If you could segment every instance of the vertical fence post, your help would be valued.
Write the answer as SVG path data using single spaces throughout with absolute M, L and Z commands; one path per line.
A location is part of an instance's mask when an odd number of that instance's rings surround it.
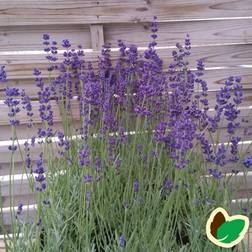
M 90 25 L 91 41 L 92 45 L 92 49 L 96 51 L 99 50 L 101 50 L 102 46 L 104 43 L 104 38 L 103 25 L 96 24 L 92 24 Z

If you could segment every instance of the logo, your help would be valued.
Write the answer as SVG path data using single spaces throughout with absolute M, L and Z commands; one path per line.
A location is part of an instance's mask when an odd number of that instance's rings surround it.
M 207 222 L 206 227 L 206 233 L 209 240 L 216 245 L 220 247 L 226 248 L 230 248 L 236 245 L 241 242 L 249 228 L 249 220 L 247 216 L 239 215 L 229 216 L 225 209 L 219 207 L 214 210 L 211 214 Z

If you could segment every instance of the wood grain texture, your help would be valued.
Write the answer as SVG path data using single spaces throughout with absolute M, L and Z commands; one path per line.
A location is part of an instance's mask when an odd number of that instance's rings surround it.
M 7 51 L 41 50 L 45 47 L 42 44 L 42 34 L 46 33 L 50 34 L 51 38 L 59 42 L 59 48 L 61 48 L 60 44 L 63 39 L 69 39 L 74 47 L 81 45 L 86 49 L 92 48 L 96 50 L 101 48 L 101 46 L 104 42 L 111 43 L 112 47 L 117 47 L 117 40 L 121 39 L 127 44 L 135 44 L 138 46 L 147 46 L 150 41 L 150 22 L 144 22 L 142 23 L 120 23 L 100 25 L 91 24 L 89 29 L 88 25 L 65 25 L 35 26 L 37 25 L 19 27 L 17 26 L 8 26 L 0 27 L 0 52 Z M 188 32 L 191 38 L 192 45 L 204 45 L 227 44 L 247 44 L 252 43 L 252 19 L 234 20 L 202 21 L 166 22 L 157 24 L 159 28 L 157 41 L 159 46 L 173 46 L 178 42 L 183 40 Z M 98 35 L 102 39 L 97 40 Z M 94 40 L 94 46 L 90 43 Z M 104 27 L 104 37 L 103 31 L 102 27 Z
M 0 111 L 1 115 L 0 120 L 0 125 L 9 125 L 8 114 L 8 107 L 4 104 L 0 104 Z M 55 100 L 51 100 L 50 103 L 52 107 L 53 113 L 53 117 L 55 122 L 59 122 L 62 121 L 61 115 L 60 114 L 60 110 L 58 105 Z M 33 101 L 31 102 L 33 109 L 34 113 L 33 120 L 34 123 L 38 123 L 42 121 L 41 120 L 39 114 L 39 102 L 37 101 Z M 18 112 L 16 119 L 20 120 L 20 124 L 26 124 L 29 120 L 30 119 L 26 116 L 26 112 L 23 110 L 21 110 L 19 114 Z M 72 104 L 71 102 L 73 117 L 74 119 L 78 119 L 79 117 L 79 113 L 78 104 L 76 100 L 73 100 Z
M 225 44 L 231 43 L 244 44 L 252 43 L 252 19 L 248 19 L 246 20 L 235 20 L 201 21 L 193 21 L 177 22 L 169 23 L 171 22 L 158 23 L 158 36 L 157 40 L 158 46 L 174 46 L 178 41 L 183 41 L 187 32 L 190 36 L 192 45 L 202 45 Z M 111 43 L 112 47 L 117 47 L 117 40 L 119 39 L 123 40 L 127 44 L 134 44 L 138 46 L 146 46 L 152 40 L 150 36 L 151 31 L 150 22 L 145 23 L 109 24 L 104 25 L 105 42 Z
M 1 146 L 0 151 L 1 156 L 0 157 L 0 176 L 5 176 L 10 174 L 11 168 L 10 166 L 11 154 L 8 150 L 8 145 L 4 145 L 6 146 Z M 14 153 L 14 158 L 15 168 L 12 174 L 25 174 L 28 172 L 25 167 L 25 163 L 22 161 L 22 157 L 19 152 Z M 230 137 L 224 128 L 219 128 L 218 133 L 220 135 L 213 134 L 211 138 L 209 134 L 206 135 L 210 143 L 215 143 L 216 141 L 221 142 L 226 142 L 230 141 Z M 42 147 L 36 144 L 35 147 L 31 149 L 31 153 L 32 167 L 36 167 L 36 161 L 39 157 L 39 153 L 42 151 Z M 250 126 L 248 129 L 248 135 L 244 135 L 244 128 L 238 129 L 236 134 L 240 136 L 242 141 L 252 140 L 252 127 Z M 244 147 L 240 146 L 240 150 L 243 155 L 251 155 L 252 151 L 252 143 L 250 148 L 246 149 L 246 144 Z M 230 171 L 233 169 L 241 169 L 235 164 L 228 164 L 227 166 L 223 167 L 222 171 Z M 23 144 L 19 144 L 24 158 L 24 148 Z M 57 155 L 57 148 L 56 144 L 53 146 L 55 155 Z M 252 119 L 251 117 L 248 125 L 252 125 Z M 46 158 L 45 156 L 45 169 L 47 169 Z M 228 150 L 228 155 L 230 154 Z
M 92 45 L 92 49 L 96 51 L 100 51 L 101 50 L 103 45 L 104 45 L 104 35 L 103 26 L 101 25 L 95 24 L 91 24 L 90 27 L 91 39 Z
M 6 104 L 0 104 L 0 115 L 1 113 L 0 122 L 0 126 L 10 125 L 9 124 L 9 119 L 8 115 L 9 109 Z M 54 122 L 61 122 L 62 118 L 60 112 L 59 105 L 53 100 L 51 100 L 50 103 L 52 107 L 53 113 L 53 118 Z M 32 101 L 31 103 L 34 115 L 33 116 L 33 122 L 36 123 L 40 123 L 41 121 L 39 113 L 39 102 L 37 101 Z M 80 117 L 79 110 L 79 104 L 77 100 L 72 100 L 71 103 L 72 118 L 77 121 Z M 252 103 L 252 89 L 246 89 L 243 95 L 243 101 L 242 106 L 250 106 Z M 20 122 L 21 126 L 23 124 L 27 124 L 30 120 L 28 116 L 26 115 L 26 111 L 22 109 L 21 110 L 16 116 L 16 117 Z M 212 92 L 208 92 L 209 107 L 213 109 L 216 103 L 216 92 L 214 91 L 210 91 Z
M 8 151 L 6 147 L 1 150 L 1 154 L 3 154 L 7 156 L 5 158 L 1 157 L 0 162 L 0 176 L 8 176 L 10 173 L 11 168 L 10 167 L 10 153 L 8 153 Z M 13 173 L 14 174 L 26 174 L 26 172 L 30 172 L 25 170 L 25 165 L 22 161 L 22 159 L 19 153 L 16 153 L 14 157 L 15 165 L 15 169 Z M 235 170 L 242 170 L 243 165 L 239 164 L 240 165 L 230 163 L 222 167 L 221 171 L 224 172 L 230 172 L 234 169 Z M 39 147 L 37 147 L 31 151 L 32 167 L 36 167 L 36 163 L 35 163 L 39 158 L 39 154 L 42 150 L 42 148 L 38 146 Z M 243 149 L 241 146 L 240 146 L 242 156 L 251 155 L 252 151 L 252 146 L 250 146 L 247 150 L 244 145 Z M 227 140 L 227 136 L 226 131 L 222 130 L 218 132 L 225 134 L 225 137 L 221 136 L 221 138 Z M 56 157 L 57 154 L 57 149 L 55 146 L 54 151 Z M 45 168 L 47 171 L 47 165 L 45 159 Z M 228 156 L 230 155 L 229 151 L 231 150 L 229 148 L 228 152 Z M 248 138 L 246 138 L 242 140 L 248 140 Z
M 34 204 L 36 201 L 34 197 L 35 196 L 31 194 L 31 189 L 28 184 L 27 180 L 23 179 L 25 180 L 19 181 L 14 181 L 13 184 L 14 186 L 15 202 L 19 202 L 23 200 L 22 202 L 26 205 L 30 204 Z M 242 172 L 236 176 L 232 176 L 229 182 L 230 187 L 240 188 L 235 192 L 234 192 L 237 196 L 239 191 L 245 193 L 242 195 L 246 194 L 247 191 L 252 189 L 252 173 L 248 174 L 247 179 L 247 185 L 245 185 L 244 180 L 244 176 Z M 6 208 L 4 212 L 4 221 L 5 225 L 10 225 L 10 211 L 7 209 L 9 208 L 8 201 L 10 200 L 9 195 L 6 195 L 4 199 L 6 202 L 7 207 Z M 8 186 L 2 185 L 1 188 L 2 186 L 4 193 L 7 189 L 8 191 Z M 31 213 L 35 210 L 34 205 L 29 208 L 33 211 L 29 212 Z M 27 212 L 25 208 L 24 211 L 24 218 L 27 217 Z M 33 217 L 32 213 L 29 217 Z M 210 179 L 214 179 L 212 178 L 207 178 Z M 227 175 L 228 176 L 231 174 Z
M 237 68 L 231 67 L 233 68 L 206 70 L 204 76 L 201 78 L 208 82 L 207 83 L 209 91 L 215 91 L 220 89 L 223 85 L 226 79 L 230 76 L 241 76 L 242 80 L 242 85 L 245 93 L 246 91 L 247 90 L 252 89 L 252 68 L 242 68 L 244 67 Z M 10 80 L 6 83 L 1 85 L 0 90 L 0 100 L 3 100 L 5 96 L 5 87 L 15 87 L 20 89 L 24 89 L 29 96 L 33 99 L 37 99 L 38 97 L 37 93 L 39 90 L 35 83 L 32 79 L 21 79 L 17 80 Z M 44 78 L 45 81 L 47 81 L 47 78 Z
M 199 47 L 192 48 L 191 54 L 188 58 L 191 68 L 195 68 L 196 62 L 199 58 L 203 58 L 206 68 L 214 69 L 210 75 L 215 76 L 215 72 L 218 76 L 223 75 L 222 78 L 226 78 L 230 75 L 242 75 L 245 79 L 245 85 L 249 81 L 251 85 L 251 69 L 252 61 L 251 63 L 252 53 L 252 45 L 239 45 Z M 10 85 L 25 86 L 29 83 L 34 83 L 32 74 L 34 67 L 41 69 L 43 77 L 47 77 L 48 75 L 47 69 L 48 63 L 44 56 L 45 55 L 4 55 L 0 57 L 0 64 L 6 65 L 6 69 L 10 83 Z M 169 64 L 171 61 L 171 54 L 173 49 L 158 49 L 157 51 L 164 63 L 164 68 L 167 69 Z M 93 63 L 95 69 L 97 69 L 99 52 L 86 52 L 84 59 Z M 118 56 L 118 52 L 112 52 L 111 55 L 112 63 L 116 62 Z M 209 88 L 216 89 L 216 86 L 209 82 Z M 59 61 L 60 63 L 63 57 L 59 56 Z M 138 54 L 143 55 L 142 50 Z M 0 89 L 3 93 L 3 85 Z M 36 92 L 33 87 L 33 93 Z
M 251 16 L 252 5 L 250 0 L 218 0 L 214 1 L 208 0 L 203 1 L 199 0 L 172 0 L 168 1 L 158 0 L 129 0 L 125 1 L 115 0 L 88 0 L 84 1 L 78 0 L 58 0 L 54 1 L 48 0 L 42 2 L 38 0 L 22 0 L 24 1 L 14 0 L 10 1 L 2 0 L 0 4 L 0 22 L 1 26 L 22 25 L 36 25 L 59 24 L 89 24 L 93 23 L 134 22 L 151 21 L 154 15 L 158 16 L 160 20 L 172 20 L 195 19 L 234 17 L 244 17 Z
M 8 149 L 9 143 L 5 143 L 0 146 L 0 175 L 9 175 L 10 171 L 11 152 Z M 25 172 L 25 165 L 23 161 L 25 157 L 24 150 L 24 144 L 20 142 L 18 151 L 15 152 L 13 156 L 13 160 L 15 164 L 15 170 L 11 173 L 16 174 L 20 174 Z M 211 138 L 207 133 L 206 137 L 209 139 L 210 143 L 215 143 L 216 141 L 221 142 L 227 142 L 230 140 L 230 136 L 227 133 L 225 128 L 224 128 L 227 123 L 225 120 L 224 122 L 220 124 L 219 132 L 219 136 L 213 134 Z M 246 123 L 244 122 L 240 125 L 243 127 L 237 131 L 242 140 L 249 141 L 247 140 L 252 140 L 252 129 L 251 125 L 252 119 L 251 112 L 249 118 L 249 119 Z M 30 157 L 32 161 L 38 160 L 40 152 L 42 151 L 42 146 L 39 144 L 35 144 L 35 147 L 31 148 L 30 153 Z M 52 147 L 54 151 L 54 155 L 56 155 L 58 150 L 57 143 L 53 143 Z M 240 146 L 241 152 L 245 152 L 249 155 L 248 151 Z M 244 127 L 248 127 L 247 135 L 244 135 Z M 243 118 L 248 119 L 245 114 Z M 250 148 L 249 151 L 252 151 Z
M 36 135 L 37 135 L 38 128 L 42 126 L 40 123 L 35 123 L 32 128 L 28 128 L 27 125 L 23 124 L 17 126 L 16 129 L 18 139 L 28 139 Z M 8 125 L 2 125 L 4 126 L 0 126 L 0 143 L 4 140 L 10 140 L 11 132 L 11 127 Z M 56 132 L 56 130 L 63 130 L 63 127 L 62 122 L 55 122 L 53 126 L 52 125 L 53 132 Z M 75 120 L 77 121 L 72 121 L 72 124 L 73 128 L 78 129 L 80 128 L 80 124 L 81 124 L 80 120 Z
M 14 27 L 0 27 L 0 52 L 9 51 L 22 51 L 29 50 L 27 51 L 38 50 L 43 50 L 44 46 L 42 43 L 42 35 L 46 33 L 50 35 L 51 39 L 57 41 L 60 49 L 61 47 L 61 43 L 63 39 L 69 39 L 73 47 L 77 48 L 78 45 L 82 45 L 86 48 L 91 48 L 91 44 L 90 31 L 88 25 L 55 25 L 51 26 L 34 26 Z
M 39 129 L 42 125 L 40 123 L 36 123 L 32 128 L 28 128 L 25 124 L 18 125 L 16 128 L 18 139 L 29 139 L 32 137 L 37 135 L 38 127 Z M 252 124 L 252 111 L 246 115 L 240 115 L 239 118 L 245 121 L 241 123 L 241 128 L 240 132 L 242 139 L 246 140 L 247 137 L 250 137 L 252 140 L 252 136 L 244 136 L 243 132 L 244 132 L 245 127 L 248 128 L 248 135 L 252 130 L 251 131 L 250 128 Z M 2 125 L 0 128 L 1 133 L 0 134 L 0 143 L 1 145 L 1 141 L 6 141 L 10 140 L 12 134 L 10 125 Z M 54 133 L 58 130 L 63 130 L 63 127 L 62 122 L 55 122 L 52 128 Z M 79 129 L 81 126 L 81 122 L 80 120 L 76 120 L 72 122 L 72 125 L 73 129 Z M 225 121 L 221 123 L 220 127 L 223 128 L 227 126 L 227 121 Z M 223 135 L 221 135 L 221 136 L 223 140 L 227 140 L 227 135 L 225 134 Z M 0 169 L 0 176 L 1 174 L 1 167 Z M 75 132 L 78 133 L 78 131 Z

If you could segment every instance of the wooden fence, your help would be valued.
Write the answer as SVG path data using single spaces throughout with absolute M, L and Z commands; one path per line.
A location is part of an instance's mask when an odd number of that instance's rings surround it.
M 46 68 L 46 61 L 41 53 L 43 49 L 41 38 L 43 33 L 48 33 L 57 41 L 67 38 L 71 40 L 73 46 L 83 45 L 84 49 L 90 49 L 86 54 L 86 59 L 96 63 L 103 42 L 110 42 L 113 48 L 117 46 L 117 39 L 121 39 L 128 44 L 135 44 L 140 47 L 147 47 L 149 40 L 149 27 L 154 15 L 158 17 L 159 28 L 158 39 L 158 52 L 166 65 L 171 58 L 171 53 L 176 42 L 183 42 L 186 32 L 190 34 L 192 45 L 192 53 L 190 60 L 193 64 L 197 59 L 202 58 L 206 65 L 205 79 L 208 83 L 210 103 L 213 107 L 216 93 L 229 75 L 238 75 L 242 77 L 242 83 L 245 90 L 243 107 L 241 111 L 241 116 L 249 121 L 250 131 L 252 129 L 252 105 L 252 0 L 246 0 L 146 0 L 128 0 L 124 1 L 118 0 L 48 0 L 44 1 L 32 0 L 0 0 L 0 65 L 5 65 L 8 72 L 9 85 L 25 89 L 29 95 L 36 97 L 37 88 L 34 83 L 31 70 L 36 66 L 42 69 Z M 9 175 L 10 154 L 7 148 L 11 133 L 8 123 L 7 108 L 1 100 L 0 105 L 0 176 Z M 14 184 L 15 204 L 22 202 L 27 205 L 33 204 L 34 200 L 28 186 L 25 176 L 16 178 Z M 5 225 L 10 225 L 9 202 L 9 181 L 4 176 L 1 183 Z M 16 131 L 20 139 L 33 136 L 36 129 L 28 130 L 25 125 L 27 118 L 21 112 L 19 116 L 21 124 Z M 20 155 L 15 153 L 16 174 L 22 173 Z M 56 104 L 53 104 L 56 122 L 55 127 L 60 127 L 61 118 Z M 251 154 L 251 148 L 247 150 L 250 140 L 247 136 L 241 139 L 248 142 L 239 146 Z M 38 114 L 35 114 L 34 121 L 39 128 L 40 122 Z M 0 98 L 3 99 L 4 86 L 0 86 Z M 221 135 L 223 143 L 227 140 L 224 130 Z M 252 177 L 249 177 L 249 189 L 252 189 Z M 33 100 L 33 108 L 38 107 L 38 101 Z M 77 103 L 74 115 L 78 121 Z M 117 52 L 113 52 L 112 58 L 116 60 Z M 35 147 L 33 157 L 35 158 L 38 151 Z

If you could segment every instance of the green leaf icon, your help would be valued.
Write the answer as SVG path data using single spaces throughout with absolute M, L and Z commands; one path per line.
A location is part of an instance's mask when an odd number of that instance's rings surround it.
M 216 237 L 220 242 L 225 243 L 230 243 L 234 241 L 238 238 L 239 238 L 240 233 L 243 231 L 245 225 L 245 221 L 241 219 L 237 219 L 230 221 L 225 221 L 222 225 L 221 224 L 217 230 Z

